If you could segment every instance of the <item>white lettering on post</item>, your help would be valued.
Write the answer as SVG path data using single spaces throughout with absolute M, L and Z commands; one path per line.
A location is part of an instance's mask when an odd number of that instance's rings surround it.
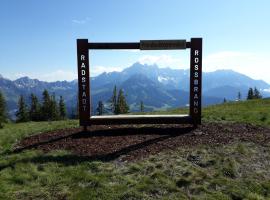
M 200 55 L 200 51 L 198 50 L 194 50 L 194 61 L 193 59 L 194 63 L 193 68 L 194 72 L 193 77 L 194 75 L 193 90 L 194 95 L 193 98 L 193 113 L 196 114 L 199 112 L 199 81 L 199 72 L 200 58 L 199 60 Z
M 86 73 L 85 70 L 81 70 L 81 74 L 83 77 Z
M 80 57 L 82 62 L 81 63 L 80 67 L 81 79 L 81 91 L 82 89 L 81 96 L 82 110 L 83 112 L 87 111 L 87 95 L 86 88 L 87 90 L 86 83 L 85 85 L 87 79 L 86 74 L 86 65 L 85 60 L 86 62 L 86 56 L 82 54 Z

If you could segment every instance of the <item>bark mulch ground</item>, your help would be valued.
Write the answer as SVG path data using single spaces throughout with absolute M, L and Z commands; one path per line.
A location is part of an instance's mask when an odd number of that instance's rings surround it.
M 215 145 L 226 144 L 238 141 L 243 141 L 259 143 L 263 145 L 270 143 L 270 128 L 250 125 L 251 124 L 227 123 L 205 123 L 195 129 L 191 126 L 187 125 L 134 125 L 92 126 L 88 128 L 88 132 L 83 132 L 81 128 L 65 129 L 34 135 L 26 138 L 19 142 L 14 149 L 14 153 L 28 149 L 39 149 L 48 152 L 54 150 L 67 150 L 78 156 L 94 159 L 108 161 L 112 160 L 127 161 L 140 159 L 165 150 L 172 150 L 180 147 L 202 145 Z

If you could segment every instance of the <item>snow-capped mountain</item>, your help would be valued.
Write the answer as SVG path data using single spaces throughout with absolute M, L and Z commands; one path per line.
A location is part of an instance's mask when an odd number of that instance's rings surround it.
M 139 63 L 138 62 L 120 72 L 103 73 L 96 77 L 91 77 L 91 90 L 92 108 L 96 107 L 99 99 L 106 103 L 111 96 L 114 85 L 118 88 L 122 88 L 127 96 L 127 100 L 133 111 L 138 110 L 140 101 L 144 102 L 146 109 L 150 110 L 164 108 L 184 106 L 189 102 L 189 70 L 165 68 L 160 68 L 156 65 L 143 65 Z M 203 73 L 203 105 L 221 103 L 225 97 L 228 100 L 235 100 L 239 91 L 245 99 L 248 87 L 256 87 L 260 90 L 264 97 L 270 96 L 269 84 L 261 80 L 255 80 L 243 74 L 230 70 L 217 70 L 219 71 Z M 66 102 L 69 112 L 76 107 L 77 95 L 77 80 L 71 81 L 65 81 L 47 82 L 36 79 L 31 79 L 27 77 L 23 77 L 13 81 L 4 78 L 0 75 L 0 89 L 4 94 L 6 98 L 9 111 L 14 113 L 17 107 L 18 95 L 23 94 L 28 102 L 30 93 L 36 94 L 41 99 L 42 93 L 46 88 L 50 93 L 54 93 L 58 98 L 61 94 Z

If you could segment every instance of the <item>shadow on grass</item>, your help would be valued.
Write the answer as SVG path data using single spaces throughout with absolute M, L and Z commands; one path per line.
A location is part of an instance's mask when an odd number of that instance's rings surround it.
M 82 138 L 101 137 L 121 136 L 144 135 L 159 135 L 157 137 L 142 141 L 142 142 L 124 147 L 116 151 L 111 150 L 111 151 L 101 155 L 92 155 L 90 156 L 69 154 L 71 155 L 45 155 L 29 158 L 20 159 L 9 164 L 0 166 L 0 170 L 4 169 L 8 167 L 13 167 L 17 163 L 25 163 L 29 162 L 34 163 L 43 163 L 54 162 L 61 163 L 65 165 L 72 165 L 88 161 L 99 161 L 108 162 L 116 159 L 123 155 L 126 155 L 133 151 L 144 148 L 152 144 L 163 141 L 170 138 L 189 133 L 194 129 L 193 127 L 175 128 L 153 128 L 146 127 L 142 128 L 120 128 L 116 129 L 94 130 L 85 132 L 81 131 L 64 136 L 60 137 L 56 137 L 45 141 L 39 141 L 30 145 L 18 148 L 13 151 L 12 154 L 19 153 L 25 150 L 34 149 L 40 146 L 48 144 L 52 144 L 58 141 L 67 139 L 68 138 L 74 139 L 74 140 Z

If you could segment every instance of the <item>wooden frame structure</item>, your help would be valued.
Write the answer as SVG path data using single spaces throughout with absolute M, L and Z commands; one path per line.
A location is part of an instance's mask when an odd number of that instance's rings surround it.
M 188 123 L 196 125 L 201 124 L 201 104 L 202 82 L 202 38 L 192 38 L 188 43 L 186 40 L 141 40 L 140 42 L 130 43 L 89 43 L 87 39 L 77 39 L 77 50 L 78 72 L 79 110 L 79 116 L 80 126 L 83 126 L 86 130 L 87 126 L 94 125 L 121 124 L 173 124 Z M 190 88 L 189 111 L 189 115 L 118 115 L 96 116 L 91 116 L 90 95 L 90 83 L 89 60 L 89 50 L 100 49 L 106 50 L 113 49 L 129 49 L 152 50 L 169 50 L 186 49 L 190 48 Z

